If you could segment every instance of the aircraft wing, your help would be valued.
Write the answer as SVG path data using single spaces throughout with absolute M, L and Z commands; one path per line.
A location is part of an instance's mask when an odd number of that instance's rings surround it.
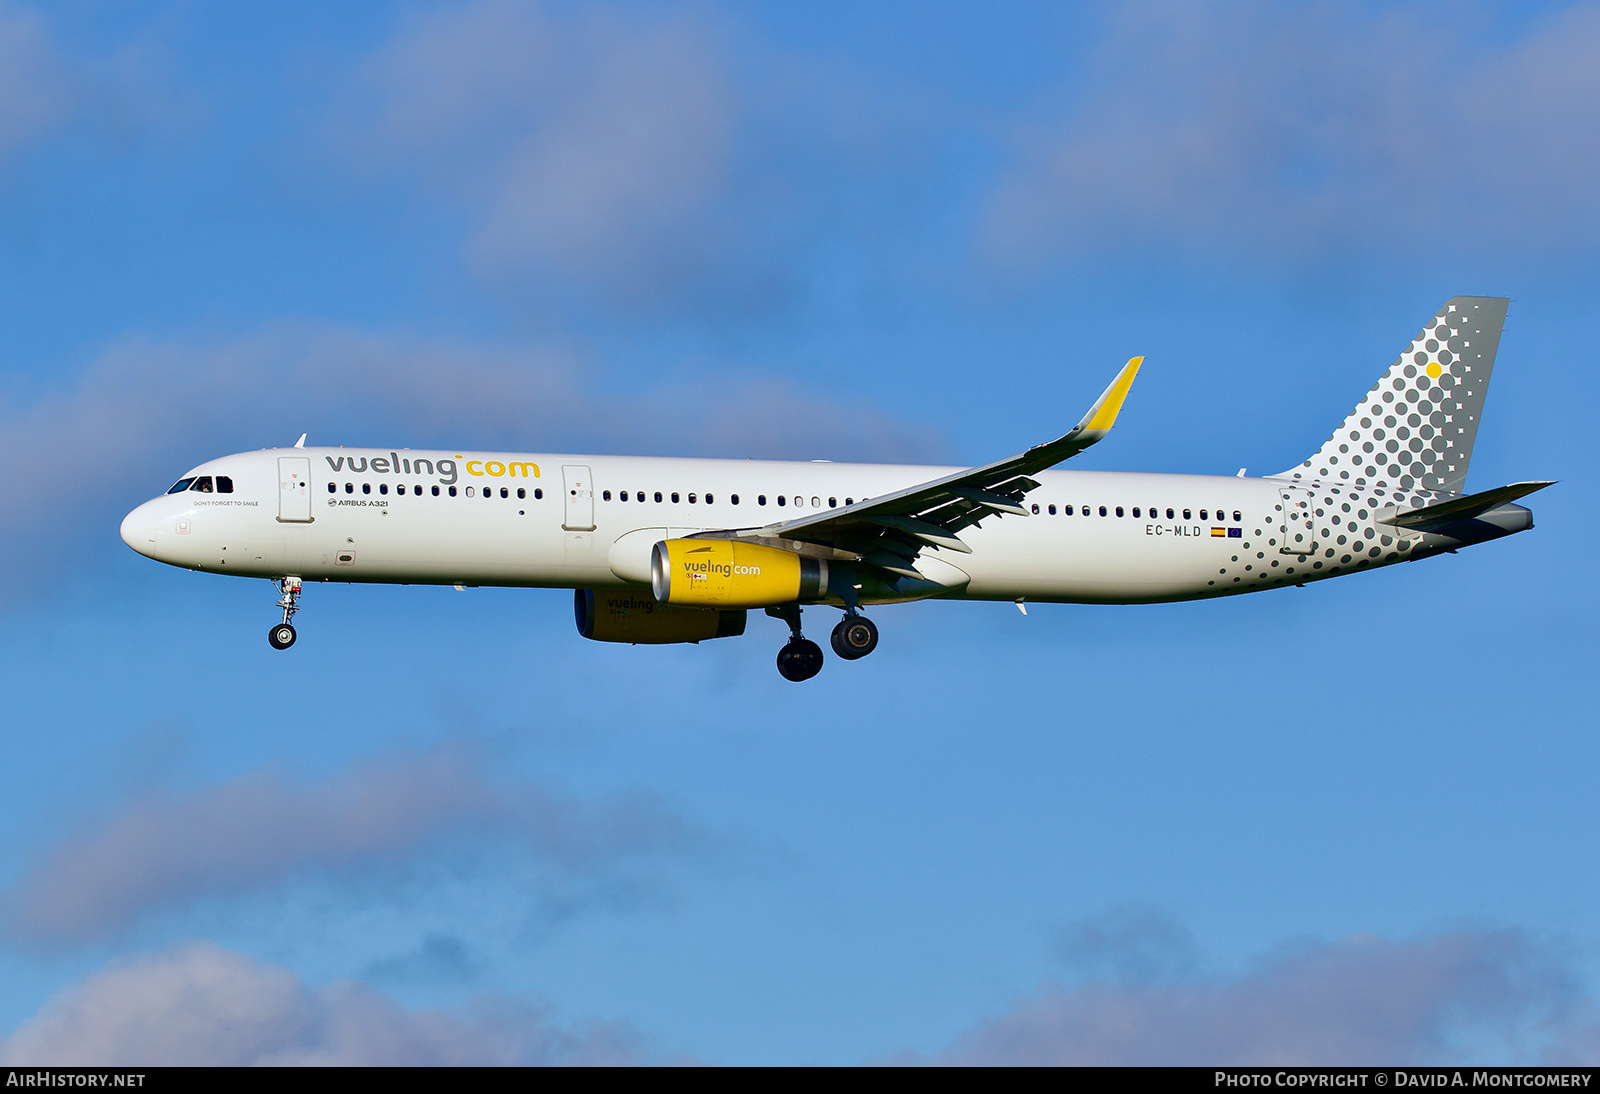
M 1065 461 L 1104 438 L 1111 429 L 1144 358 L 1132 357 L 1079 423 L 1066 435 L 1005 459 L 835 509 L 740 533 L 740 537 L 827 549 L 829 554 L 852 556 L 896 576 L 923 579 L 912 563 L 927 546 L 971 554 L 971 550 L 956 533 L 988 517 L 1007 514 L 1027 517 L 1028 511 L 1021 503 L 1026 494 L 1040 484 L 1030 476 Z

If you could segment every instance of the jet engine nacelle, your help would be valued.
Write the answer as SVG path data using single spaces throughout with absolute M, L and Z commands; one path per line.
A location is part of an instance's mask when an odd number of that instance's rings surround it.
M 827 594 L 828 562 L 765 545 L 725 539 L 667 539 L 654 545 L 651 561 L 652 588 L 657 600 L 670 605 L 728 608 L 758 608 L 820 599 Z
M 696 643 L 707 639 L 743 635 L 746 625 L 746 611 L 671 606 L 634 592 L 578 589 L 575 595 L 575 612 L 578 631 L 584 637 L 598 641 L 637 644 Z

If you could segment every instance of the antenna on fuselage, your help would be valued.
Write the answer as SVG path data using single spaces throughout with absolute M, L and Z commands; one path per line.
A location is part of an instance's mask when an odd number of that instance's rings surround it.
M 296 448 L 304 448 L 307 437 L 307 433 L 302 433 L 300 437 L 293 447 Z

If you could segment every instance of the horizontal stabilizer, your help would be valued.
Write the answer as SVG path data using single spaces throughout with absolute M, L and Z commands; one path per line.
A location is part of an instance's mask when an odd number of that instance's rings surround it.
M 1470 519 L 1551 485 L 1554 481 L 1533 481 L 1513 484 L 1417 509 L 1403 511 L 1378 519 L 1383 523 L 1409 528 L 1419 528 Z

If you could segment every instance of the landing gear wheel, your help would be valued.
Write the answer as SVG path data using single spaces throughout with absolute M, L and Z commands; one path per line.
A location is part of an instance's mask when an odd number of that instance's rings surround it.
M 269 631 L 269 642 L 274 649 L 281 650 L 287 649 L 295 643 L 297 635 L 294 627 L 287 623 L 280 623 L 272 627 Z
M 876 648 L 879 638 L 878 628 L 868 619 L 860 615 L 848 615 L 832 630 L 831 641 L 832 648 L 839 657 L 846 660 L 855 660 L 866 656 Z
M 786 679 L 793 682 L 800 682 L 810 679 L 818 674 L 823 666 L 824 658 L 822 651 L 816 643 L 804 638 L 793 638 L 778 652 L 777 665 L 780 674 Z

